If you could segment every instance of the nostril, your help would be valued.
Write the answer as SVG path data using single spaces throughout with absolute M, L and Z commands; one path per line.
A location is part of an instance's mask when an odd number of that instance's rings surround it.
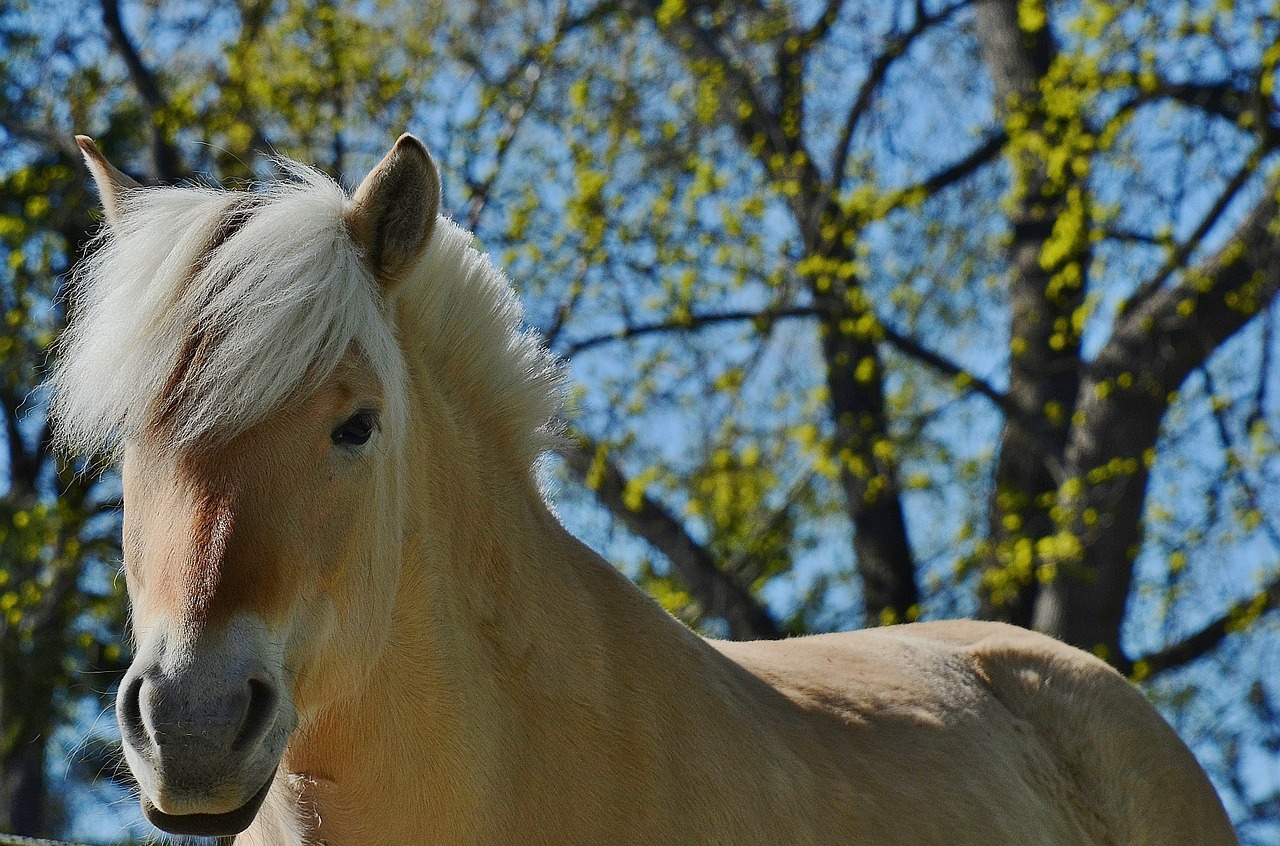
M 248 683 L 249 687 L 249 697 L 245 715 L 238 734 L 232 746 L 234 751 L 242 751 L 255 745 L 263 738 L 272 724 L 277 702 L 277 696 L 273 688 L 266 683 L 252 678 Z
M 140 699 L 143 679 L 140 675 L 128 680 L 118 695 L 118 713 L 121 730 L 125 740 L 136 749 L 145 749 L 150 744 L 141 712 Z

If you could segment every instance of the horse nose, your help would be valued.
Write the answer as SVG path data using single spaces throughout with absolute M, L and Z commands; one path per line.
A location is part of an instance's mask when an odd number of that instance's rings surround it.
M 154 673 L 147 673 L 128 680 L 118 699 L 119 721 L 125 740 L 138 750 L 154 749 L 157 754 L 192 751 L 204 754 L 248 752 L 261 743 L 270 728 L 279 696 L 268 681 L 252 678 L 236 685 L 220 684 L 210 688 L 205 678 L 173 678 Z

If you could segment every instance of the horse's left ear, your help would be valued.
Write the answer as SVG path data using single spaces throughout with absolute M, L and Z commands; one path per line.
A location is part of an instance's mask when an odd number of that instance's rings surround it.
M 122 216 L 121 205 L 122 196 L 125 192 L 142 187 L 138 182 L 122 172 L 108 161 L 91 138 L 84 135 L 76 135 L 75 139 L 82 153 L 96 184 L 105 210 L 108 224 L 114 228 L 120 224 Z
M 356 191 L 345 215 L 347 227 L 385 291 L 390 291 L 400 284 L 421 258 L 436 224 L 441 194 L 439 174 L 434 162 L 420 141 L 410 134 L 403 134 L 385 157 L 367 176 Z

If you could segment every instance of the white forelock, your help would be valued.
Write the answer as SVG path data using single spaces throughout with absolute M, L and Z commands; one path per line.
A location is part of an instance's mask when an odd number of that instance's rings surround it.
M 349 196 L 325 174 L 288 162 L 289 179 L 250 193 L 190 187 L 140 189 L 124 196 L 120 226 L 106 227 L 73 278 L 72 319 L 59 345 L 51 405 L 61 445 L 70 452 L 97 453 L 143 434 L 163 415 L 166 433 L 178 446 L 206 436 L 229 437 L 245 430 L 297 394 L 318 387 L 355 343 L 383 383 L 389 413 L 403 415 L 405 366 L 378 288 L 343 222 Z M 559 371 L 550 355 L 520 327 L 521 311 L 502 273 L 470 246 L 470 234 L 441 218 L 423 263 L 402 288 L 420 325 L 403 327 L 417 353 L 454 371 L 441 376 L 487 393 L 504 424 L 525 428 L 524 437 L 536 449 L 558 401 Z

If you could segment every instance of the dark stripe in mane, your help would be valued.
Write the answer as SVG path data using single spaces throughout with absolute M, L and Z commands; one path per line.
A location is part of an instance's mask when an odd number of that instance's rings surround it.
M 174 366 L 163 388 L 157 396 L 150 417 L 152 435 L 159 435 L 174 429 L 177 413 L 184 404 L 194 378 L 201 371 L 202 361 L 221 339 L 222 335 L 216 328 L 198 324 L 193 325 L 174 362 Z M 250 221 L 264 203 L 263 197 L 252 194 L 244 194 L 233 201 L 221 214 L 218 224 L 207 243 L 195 258 L 179 290 L 179 299 L 193 281 L 207 269 L 217 251 Z

